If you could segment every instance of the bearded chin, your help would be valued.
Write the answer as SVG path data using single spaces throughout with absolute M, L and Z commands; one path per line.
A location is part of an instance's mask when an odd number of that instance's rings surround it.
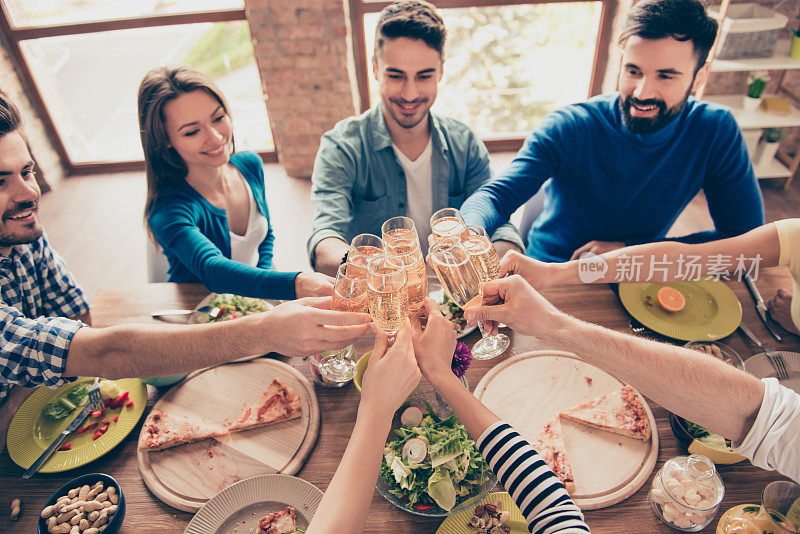
M 680 114 L 688 101 L 690 91 L 687 91 L 683 99 L 679 103 L 672 107 L 667 109 L 660 107 L 659 112 L 656 116 L 651 118 L 643 117 L 635 117 L 631 115 L 630 110 L 631 106 L 630 97 L 621 97 L 619 101 L 623 123 L 628 130 L 635 134 L 648 134 L 656 132 L 664 127 Z
M 7 233 L 0 230 L 0 248 L 10 247 L 16 245 L 20 245 L 32 243 L 39 239 L 43 233 L 42 227 L 38 223 L 34 222 L 23 231 L 15 233 Z

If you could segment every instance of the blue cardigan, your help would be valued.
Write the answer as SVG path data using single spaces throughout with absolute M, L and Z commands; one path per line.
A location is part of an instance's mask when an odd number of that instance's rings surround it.
M 225 210 L 214 206 L 185 181 L 178 186 L 164 191 L 156 198 L 148 223 L 169 262 L 169 282 L 202 282 L 210 291 L 262 298 L 279 299 L 295 299 L 295 277 L 300 273 L 271 271 L 272 252 L 274 237 L 266 201 L 263 169 L 260 157 L 251 151 L 233 154 L 230 161 L 247 181 L 254 196 L 259 212 L 266 217 L 269 227 L 267 236 L 259 247 L 259 257 L 257 268 L 231 260 L 230 234 Z
M 575 249 L 593 240 L 624 242 L 629 245 L 661 240 L 688 203 L 703 190 L 716 230 L 679 237 L 678 241 L 694 243 L 740 235 L 764 223 L 764 215 L 761 194 L 738 126 L 728 108 L 691 98 L 679 115 L 659 131 L 644 135 L 633 134 L 622 124 L 617 93 L 595 97 L 584 103 L 567 106 L 552 113 L 527 139 L 515 159 L 504 173 L 475 192 L 462 206 L 461 211 L 468 224 L 482 224 L 490 234 L 544 185 L 545 197 L 544 210 L 532 226 L 528 238 L 527 255 L 543 261 L 567 261 Z

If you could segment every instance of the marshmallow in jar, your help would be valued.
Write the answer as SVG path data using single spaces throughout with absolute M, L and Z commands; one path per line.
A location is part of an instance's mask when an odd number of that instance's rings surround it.
M 720 477 L 716 472 L 714 464 L 709 458 L 701 455 L 679 456 L 668 460 L 654 477 L 650 494 L 651 504 L 657 516 L 670 527 L 683 532 L 699 532 L 713 520 L 724 495 L 724 486 Z

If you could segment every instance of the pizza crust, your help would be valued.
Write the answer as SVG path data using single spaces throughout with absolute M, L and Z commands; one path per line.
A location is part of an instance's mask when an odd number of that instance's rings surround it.
M 532 444 L 533 447 L 556 475 L 565 487 L 568 493 L 574 494 L 576 488 L 571 465 L 567 458 L 560 419 L 557 417 L 544 425 L 539 435 Z

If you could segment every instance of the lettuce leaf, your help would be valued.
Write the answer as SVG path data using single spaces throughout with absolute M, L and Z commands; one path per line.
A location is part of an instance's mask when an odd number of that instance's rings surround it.
M 450 511 L 455 506 L 456 496 L 456 491 L 449 473 L 446 469 L 436 469 L 428 481 L 428 486 L 427 493 L 443 510 Z

